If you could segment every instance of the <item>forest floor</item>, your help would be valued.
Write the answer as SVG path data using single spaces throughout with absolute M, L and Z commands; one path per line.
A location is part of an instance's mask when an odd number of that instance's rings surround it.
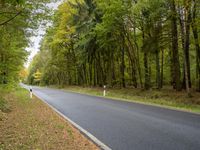
M 159 90 L 155 89 L 147 91 L 139 89 L 128 88 L 122 89 L 113 88 L 109 88 L 106 92 L 106 98 L 110 98 L 116 100 L 120 100 L 132 102 L 142 103 L 146 104 L 153 105 L 175 109 L 192 112 L 199 113 L 200 113 L 200 93 L 198 92 L 192 91 L 192 97 L 190 98 L 188 97 L 186 92 L 184 91 L 177 92 L 177 91 L 170 89 L 165 89 Z M 67 86 L 62 89 L 66 90 L 80 93 L 98 96 L 103 96 L 103 89 L 101 88 L 87 87 L 71 86 Z
M 25 150 L 29 149 L 42 150 L 53 150 L 57 149 L 62 150 L 94 150 L 98 149 L 95 145 L 86 138 L 77 130 L 69 123 L 57 114 L 54 111 L 41 101 L 35 97 L 31 100 L 27 91 L 18 87 L 16 90 L 8 91 L 0 88 L 0 150 Z

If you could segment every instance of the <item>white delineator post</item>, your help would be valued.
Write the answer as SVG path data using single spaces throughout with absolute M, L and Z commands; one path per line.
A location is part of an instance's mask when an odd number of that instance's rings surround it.
M 106 95 L 106 85 L 104 85 L 104 89 L 103 94 L 104 98 Z
M 32 87 L 30 87 L 30 98 L 32 99 L 33 94 L 32 89 Z

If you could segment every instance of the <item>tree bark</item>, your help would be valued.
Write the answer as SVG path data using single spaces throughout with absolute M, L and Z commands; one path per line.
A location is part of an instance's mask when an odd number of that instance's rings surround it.
M 185 25 L 185 42 L 184 47 L 185 45 L 184 52 L 184 56 L 185 68 L 184 66 L 185 70 L 185 74 L 186 90 L 187 92 L 189 97 L 191 96 L 190 89 L 191 82 L 190 79 L 190 65 L 189 56 L 190 40 L 190 32 L 191 18 L 191 14 L 190 10 L 191 2 L 190 0 L 186 0 L 185 3 L 185 20 L 186 18 Z
M 173 85 L 176 90 L 179 91 L 181 90 L 180 79 L 180 64 L 179 60 L 178 43 L 178 39 L 177 22 L 177 15 L 176 8 L 174 0 L 169 1 L 171 2 L 171 10 L 172 14 L 171 19 L 171 26 L 172 42 L 172 59 L 173 63 L 172 61 L 173 67 Z
M 121 49 L 121 77 L 122 87 L 125 88 L 126 87 L 125 82 L 125 40 L 123 36 L 123 41 Z
M 161 89 L 161 81 L 160 68 L 160 63 L 159 50 L 156 50 L 156 73 L 157 87 L 159 89 Z
M 164 50 L 160 51 L 162 52 L 161 55 L 161 89 L 163 86 L 163 76 L 164 62 Z
M 193 4 L 194 4 L 193 8 L 192 17 L 192 29 L 195 43 L 196 53 L 196 90 L 200 92 L 200 52 L 199 37 L 197 28 L 196 17 L 196 12 L 197 4 L 196 0 L 193 0 Z

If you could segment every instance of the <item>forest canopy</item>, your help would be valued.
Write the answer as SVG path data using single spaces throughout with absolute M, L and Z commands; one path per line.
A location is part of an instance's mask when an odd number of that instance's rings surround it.
M 41 25 L 41 22 L 45 23 L 45 21 L 48 22 L 49 15 L 51 10 L 45 5 L 51 2 L 51 0 L 35 0 L 37 1 L 29 0 L 0 0 L 0 84 L 10 84 L 17 83 L 20 78 L 20 74 L 25 74 L 19 71 L 24 69 L 24 64 L 27 58 L 28 54 L 26 48 L 31 44 L 30 37 L 34 35 L 35 30 Z
M 196 0 L 101 0 L 68 0 L 63 2 L 53 16 L 53 25 L 47 29 L 46 34 L 42 40 L 39 53 L 34 58 L 29 68 L 28 83 L 42 85 L 70 85 L 101 86 L 106 85 L 110 87 L 128 87 L 141 88 L 147 90 L 154 88 L 160 89 L 165 86 L 169 86 L 178 91 L 186 89 L 189 95 L 191 87 L 200 92 L 200 25 L 200 1 Z

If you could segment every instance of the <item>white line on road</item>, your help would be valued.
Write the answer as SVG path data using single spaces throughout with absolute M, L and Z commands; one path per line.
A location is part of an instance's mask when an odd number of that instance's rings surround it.
M 103 150 L 113 150 L 110 148 L 98 139 L 93 135 L 86 130 L 84 129 L 69 118 L 63 114 L 63 113 L 59 111 L 51 105 L 49 104 L 39 96 L 33 92 L 33 94 L 41 100 L 46 104 L 57 113 L 61 116 L 68 121 L 76 128 L 88 138 L 94 143 L 98 146 Z

